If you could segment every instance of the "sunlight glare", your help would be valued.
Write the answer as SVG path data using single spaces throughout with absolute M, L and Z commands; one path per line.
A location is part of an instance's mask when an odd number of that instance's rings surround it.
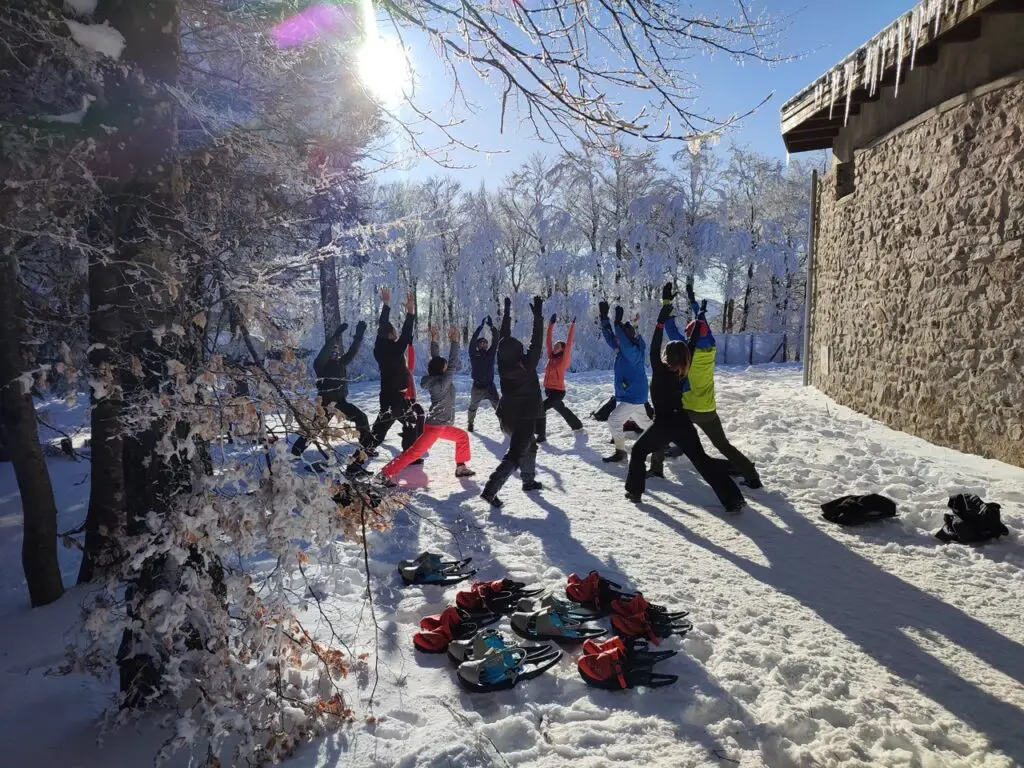
M 399 106 L 405 98 L 411 87 L 411 73 L 408 65 L 407 54 L 397 39 L 373 36 L 367 38 L 358 52 L 357 64 L 360 79 L 372 97 L 379 101 L 385 108 L 393 110 Z

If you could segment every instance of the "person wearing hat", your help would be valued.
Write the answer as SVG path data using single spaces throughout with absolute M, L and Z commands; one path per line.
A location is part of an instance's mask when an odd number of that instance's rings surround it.
M 714 377 L 716 354 L 716 343 L 708 322 L 700 317 L 701 307 L 696 301 L 692 283 L 687 283 L 687 293 L 695 319 L 689 323 L 685 335 L 678 327 L 674 318 L 669 318 L 665 325 L 665 331 L 671 341 L 685 341 L 692 331 L 696 331 L 696 342 L 687 378 L 687 385 L 682 396 L 684 409 L 692 422 L 705 434 L 714 446 L 731 464 L 743 478 L 746 486 L 753 489 L 762 488 L 762 483 L 754 464 L 738 449 L 729 442 L 720 418 L 717 412 Z

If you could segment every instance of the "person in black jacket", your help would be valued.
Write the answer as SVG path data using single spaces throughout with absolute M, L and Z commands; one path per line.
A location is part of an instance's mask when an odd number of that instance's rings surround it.
M 332 407 L 355 424 L 359 435 L 360 446 L 369 452 L 372 439 L 367 416 L 362 410 L 347 400 L 349 390 L 347 368 L 359 352 L 366 329 L 366 323 L 361 320 L 357 325 L 352 343 L 346 352 L 341 338 L 349 326 L 343 322 L 326 342 L 313 363 L 318 393 L 324 409 L 330 418 Z M 302 434 L 290 449 L 295 456 L 301 456 L 307 447 L 308 437 Z
M 503 432 L 511 437 L 509 446 L 499 465 L 490 476 L 481 496 L 493 506 L 501 508 L 502 502 L 496 495 L 518 467 L 525 492 L 540 490 L 543 486 L 535 479 L 537 446 L 535 433 L 537 420 L 543 415 L 543 403 L 537 369 L 543 347 L 543 299 L 536 296 L 533 301 L 533 325 L 530 347 L 524 354 L 522 343 L 511 336 L 511 299 L 505 299 L 497 356 L 497 365 L 501 388 L 501 395 L 497 413 Z
M 699 323 L 694 323 L 694 330 L 687 342 L 675 341 L 668 344 L 662 358 L 662 347 L 665 323 L 672 314 L 674 293 L 672 283 L 667 283 L 663 290 L 663 305 L 650 346 L 652 373 L 650 393 L 655 412 L 654 422 L 636 442 L 633 446 L 625 488 L 627 500 L 640 502 L 646 483 L 646 460 L 649 455 L 660 451 L 672 441 L 678 445 L 704 479 L 712 488 L 727 511 L 738 512 L 745 504 L 742 494 L 721 464 L 707 455 L 700 441 L 696 429 L 683 408 L 682 395 L 687 373 L 699 332 Z M 659 469 L 660 458 L 655 464 L 655 474 Z
M 491 317 L 487 316 L 474 333 L 470 342 L 469 356 L 471 365 L 472 385 L 468 410 L 467 431 L 473 433 L 476 414 L 480 403 L 485 400 L 490 401 L 493 408 L 498 408 L 499 396 L 494 382 L 495 364 L 498 342 L 498 330 L 494 327 Z M 490 328 L 491 341 L 481 335 L 485 324 Z
M 410 374 L 406 361 L 406 351 L 412 340 L 413 327 L 415 320 L 415 301 L 413 292 L 408 293 L 405 306 L 406 314 L 401 333 L 397 333 L 390 319 L 390 289 L 381 288 L 381 298 L 383 304 L 379 319 L 378 331 L 374 347 L 374 356 L 380 369 L 380 410 L 372 428 L 373 448 L 383 442 L 392 426 L 398 420 L 406 431 L 414 431 L 417 417 L 410 402 L 405 395 L 410 383 Z

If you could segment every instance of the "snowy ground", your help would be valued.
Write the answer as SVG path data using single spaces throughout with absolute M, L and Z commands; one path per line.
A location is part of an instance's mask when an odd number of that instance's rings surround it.
M 439 443 L 423 467 L 410 468 L 401 479 L 412 493 L 411 514 L 400 513 L 393 533 L 373 541 L 372 584 L 383 632 L 372 724 L 361 719 L 345 733 L 302 749 L 292 763 L 298 766 L 700 766 L 1014 766 L 1024 762 L 1024 470 L 943 449 L 876 424 L 799 385 L 800 371 L 790 366 L 720 372 L 719 405 L 729 434 L 758 464 L 767 489 L 746 494 L 751 506 L 739 516 L 726 516 L 684 459 L 669 462 L 670 481 L 653 481 L 649 503 L 636 507 L 623 500 L 624 467 L 609 469 L 598 460 L 608 449 L 604 426 L 587 420 L 588 436 L 573 437 L 555 414 L 538 462 L 545 493 L 527 497 L 514 479 L 506 486 L 504 510 L 493 511 L 476 497 L 503 446 L 493 413 L 482 411 L 473 441 L 475 479 L 455 480 L 450 446 Z M 409 642 L 420 616 L 439 611 L 458 588 L 402 588 L 392 563 L 426 549 L 471 555 L 486 579 L 507 575 L 554 586 L 595 568 L 641 590 L 653 601 L 691 609 L 696 628 L 685 640 L 665 643 L 684 651 L 661 667 L 682 677 L 673 688 L 613 693 L 588 689 L 578 677 L 572 652 L 554 671 L 502 694 L 484 696 L 461 693 L 445 657 L 422 657 Z M 112 686 L 81 677 L 47 675 L 59 658 L 83 593 L 74 589 L 56 605 L 29 612 L 20 573 L 20 504 L 9 463 L 0 469 L 0 766 L 145 766 L 158 734 L 152 729 L 110 735 L 102 749 L 94 744 L 99 710 L 108 702 Z M 941 545 L 935 538 L 949 494 L 965 490 L 1000 503 L 1012 536 L 979 548 Z M 843 494 L 878 491 L 898 500 L 901 517 L 869 528 L 844 530 L 820 520 L 819 503 Z M 338 544 L 339 556 L 352 567 L 327 587 L 336 616 L 357 627 L 355 645 L 372 648 L 372 631 L 361 596 L 365 578 L 353 544 Z M 85 512 L 88 465 L 51 459 L 63 530 L 75 526 Z M 574 376 L 569 403 L 583 417 L 608 395 L 608 374 Z M 368 715 L 372 675 L 353 682 L 360 713 Z M 73 583 L 77 557 L 66 551 L 66 583 Z M 361 401 L 373 415 L 372 387 L 366 387 Z

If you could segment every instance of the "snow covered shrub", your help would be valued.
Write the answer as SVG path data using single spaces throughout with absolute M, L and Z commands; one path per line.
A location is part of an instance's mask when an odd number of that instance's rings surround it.
M 326 616 L 309 579 L 328 580 L 337 564 L 332 549 L 338 539 L 361 540 L 368 531 L 388 528 L 393 501 L 383 501 L 366 486 L 345 481 L 341 472 L 298 474 L 286 457 L 286 443 L 263 441 L 269 415 L 287 413 L 323 439 L 325 416 L 310 398 L 292 398 L 282 394 L 305 375 L 301 364 L 271 361 L 260 364 L 263 379 L 252 382 L 248 397 L 233 396 L 232 374 L 218 355 L 193 374 L 178 359 L 166 354 L 167 387 L 132 404 L 131 425 L 140 435 L 151 429 L 162 467 L 151 479 L 160 489 L 138 530 L 121 540 L 121 557 L 86 610 L 85 623 L 89 641 L 75 650 L 76 667 L 109 671 L 116 653 L 122 675 L 119 723 L 136 716 L 141 706 L 156 706 L 171 734 L 158 756 L 162 760 L 181 748 L 204 751 L 212 765 L 227 747 L 234 753 L 230 764 L 277 762 L 303 741 L 353 719 L 343 688 L 351 666 L 366 663 L 348 650 L 345 628 Z M 258 436 L 226 445 L 223 424 L 231 422 L 235 434 Z M 328 436 L 332 439 L 353 437 L 344 425 Z M 305 625 L 304 611 L 318 618 L 315 632 Z

